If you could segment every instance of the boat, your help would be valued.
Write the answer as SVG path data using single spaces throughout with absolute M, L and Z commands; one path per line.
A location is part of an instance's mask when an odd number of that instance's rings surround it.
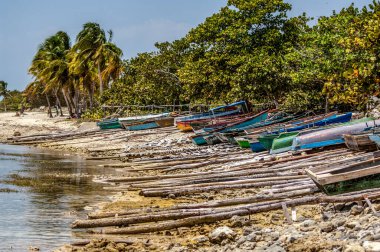
M 299 132 L 284 132 L 286 133 L 281 133 L 277 138 L 273 139 L 272 145 L 270 150 L 270 154 L 275 154 L 285 152 L 291 150 L 293 140 L 298 134 L 299 136 Z
M 235 137 L 235 140 L 241 148 L 250 148 L 250 144 L 251 138 L 246 136 L 238 136 L 240 137 Z
M 275 154 L 280 153 L 291 150 L 294 138 L 299 135 L 300 131 L 303 134 L 309 133 L 313 131 L 318 131 L 323 129 L 324 127 L 340 123 L 346 123 L 350 121 L 352 117 L 352 113 L 347 113 L 342 115 L 336 116 L 328 117 L 322 120 L 307 124 L 301 125 L 294 127 L 286 129 L 284 133 L 280 133 L 276 138 L 272 139 L 272 145 L 270 149 L 270 154 Z
M 250 149 L 254 152 L 262 152 L 266 150 L 263 145 L 259 142 L 255 140 L 254 141 L 250 141 L 249 143 L 250 145 Z
M 238 120 L 237 122 L 226 125 L 222 128 L 217 128 L 212 131 L 203 134 L 199 134 L 191 137 L 192 142 L 197 145 L 201 145 L 208 144 L 210 145 L 215 144 L 222 142 L 218 136 L 219 131 L 222 131 L 221 132 L 225 129 L 226 129 L 237 126 L 237 125 L 241 125 L 249 123 L 259 122 L 266 119 L 268 115 L 268 111 L 263 111 L 253 116 L 247 118 L 243 120 Z
M 100 122 L 97 122 L 97 126 L 101 129 L 105 130 L 106 129 L 115 129 L 122 128 L 122 127 L 119 122 L 117 118 L 115 119 L 107 119 Z
M 344 144 L 344 134 L 353 134 L 363 132 L 367 130 L 371 129 L 380 125 L 380 120 L 375 120 L 372 118 L 364 118 L 357 120 L 353 121 L 348 125 L 339 126 L 339 127 L 330 128 L 298 136 L 293 140 L 292 150 L 310 149 L 340 144 Z
M 124 127 L 122 128 L 126 128 L 129 126 L 137 124 L 140 124 L 149 120 L 150 121 L 151 121 L 155 119 L 165 118 L 169 118 L 170 117 L 170 113 L 162 113 L 160 114 L 151 114 L 140 116 L 136 116 L 120 118 L 118 119 L 119 123 Z
M 192 130 L 191 123 L 197 122 L 201 121 L 206 122 L 213 119 L 223 117 L 239 114 L 244 114 L 242 113 L 247 112 L 247 106 L 245 101 L 240 101 L 234 103 L 214 108 L 207 112 L 199 114 L 189 116 L 181 117 L 176 118 L 175 123 L 178 129 L 182 131 L 190 131 Z
M 366 132 L 365 133 L 351 134 L 347 134 L 343 135 L 345 143 L 347 147 L 348 148 L 352 150 L 359 151 L 373 151 L 378 150 L 378 146 L 373 136 L 374 134 L 372 130 L 370 133 Z
M 343 160 L 347 162 L 338 161 L 331 164 L 313 167 L 305 170 L 307 175 L 313 180 L 315 184 L 327 194 L 336 194 L 375 188 L 380 188 L 380 152 L 376 151 L 369 155 L 365 154 L 365 156 L 354 157 L 353 162 L 349 160 Z
M 172 117 L 163 117 L 159 118 L 151 119 L 143 121 L 128 125 L 124 125 L 126 130 L 134 131 L 150 129 L 158 128 L 169 127 L 174 125 L 174 118 Z

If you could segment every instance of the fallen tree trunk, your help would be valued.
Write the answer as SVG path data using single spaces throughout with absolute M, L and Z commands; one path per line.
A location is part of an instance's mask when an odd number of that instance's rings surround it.
M 155 232 L 173 229 L 175 228 L 193 226 L 199 224 L 212 223 L 223 220 L 229 219 L 236 215 L 239 216 L 249 215 L 261 212 L 282 209 L 282 202 L 277 203 L 270 203 L 266 205 L 262 205 L 258 206 L 252 205 L 242 209 L 234 210 L 236 211 L 224 212 L 200 216 L 189 217 L 175 221 L 170 221 L 153 224 L 152 223 L 145 225 L 119 228 L 105 229 L 100 233 L 109 234 L 134 234 Z M 298 199 L 289 200 L 284 202 L 288 207 L 293 207 L 301 205 L 306 205 L 320 203 L 342 203 L 363 200 L 363 194 L 356 194 L 358 195 L 342 196 L 330 196 L 310 197 L 306 197 Z M 373 199 L 380 197 L 380 192 L 367 194 L 366 197 Z

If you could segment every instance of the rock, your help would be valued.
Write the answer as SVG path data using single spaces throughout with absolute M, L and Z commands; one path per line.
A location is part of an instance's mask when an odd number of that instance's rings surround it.
M 39 251 L 41 250 L 37 247 L 31 246 L 28 248 L 28 251 Z
M 209 237 L 212 242 L 216 243 L 220 243 L 224 240 L 234 240 L 235 236 L 236 238 L 236 234 L 233 230 L 226 226 L 222 226 L 222 227 L 217 228 L 210 233 Z
M 249 223 L 249 219 L 248 219 L 244 217 L 238 216 L 234 216 L 230 219 L 231 223 L 231 227 L 241 227 L 247 225 Z
M 271 245 L 273 246 L 269 246 L 266 250 L 266 251 L 275 252 L 285 252 L 285 249 L 282 247 L 278 245 Z
M 243 236 L 236 241 L 238 242 L 236 242 L 238 247 L 240 247 L 240 245 L 241 245 L 247 241 L 246 237 Z
M 361 206 L 356 205 L 352 207 L 350 213 L 352 215 L 358 215 L 362 213 L 364 208 Z
M 244 227 L 243 230 L 243 235 L 246 236 L 252 233 L 254 230 L 252 227 Z
M 177 198 L 176 197 L 175 194 L 170 194 L 169 193 L 168 198 L 173 199 Z
M 179 235 L 182 235 L 186 233 L 190 230 L 190 228 L 184 227 L 179 227 L 177 230 Z
M 256 244 L 255 242 L 245 242 L 245 243 L 241 245 L 241 248 L 245 250 L 246 251 L 252 251 L 254 248 L 255 250 Z
M 280 236 L 280 233 L 276 231 L 271 233 L 270 232 L 270 236 L 274 242 L 275 241 L 278 240 Z
M 334 225 L 328 222 L 329 223 L 323 223 L 321 226 L 321 230 L 322 232 L 326 232 L 326 233 L 330 232 L 334 230 Z
M 21 133 L 19 131 L 15 131 L 13 134 L 13 136 L 21 136 Z
M 336 219 L 332 221 L 332 223 L 336 228 L 339 227 L 343 226 L 346 222 L 346 220 L 342 218 L 338 218 L 340 219 Z
M 251 233 L 246 236 L 246 240 L 251 242 L 255 242 L 256 240 L 256 234 L 252 232 L 253 233 Z
M 307 227 L 314 226 L 315 225 L 315 221 L 313 220 L 308 219 L 310 220 L 306 220 L 300 224 L 302 225 L 300 226 Z
M 380 252 L 380 242 L 366 241 L 365 242 L 364 240 L 363 245 L 362 245 L 366 252 Z
M 351 229 L 355 228 L 355 227 L 360 225 L 359 222 L 355 221 L 350 221 L 352 222 L 346 223 L 346 227 L 348 228 L 352 228 Z
M 339 204 L 335 204 L 335 209 L 338 211 L 340 211 L 344 210 L 345 207 L 345 203 L 337 203 Z
M 380 233 L 376 233 L 373 237 L 374 242 L 375 241 L 379 241 L 380 239 Z
M 348 245 L 344 248 L 343 252 L 365 252 L 364 248 L 359 245 Z
M 209 238 L 206 236 L 200 236 L 196 237 L 193 239 L 195 244 L 197 245 L 202 244 L 203 244 L 209 241 Z

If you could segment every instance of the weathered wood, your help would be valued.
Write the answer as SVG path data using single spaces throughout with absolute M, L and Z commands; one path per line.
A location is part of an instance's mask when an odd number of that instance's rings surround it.
M 280 209 L 282 208 L 282 202 L 278 203 L 269 203 L 266 205 L 257 206 L 253 205 L 232 211 L 206 215 L 190 217 L 174 221 L 160 222 L 160 223 L 137 226 L 126 227 L 114 229 L 106 229 L 102 230 L 102 233 L 107 234 L 132 234 L 147 233 L 168 230 L 181 227 L 192 226 L 199 224 L 211 223 L 232 218 L 234 216 L 240 216 L 249 215 L 257 213 Z M 334 203 L 351 202 L 361 200 L 363 200 L 363 195 L 358 192 L 358 194 L 349 196 L 321 196 L 307 197 L 285 201 L 284 202 L 286 205 L 291 207 L 319 203 Z M 380 192 L 376 192 L 366 196 L 373 199 L 380 197 Z

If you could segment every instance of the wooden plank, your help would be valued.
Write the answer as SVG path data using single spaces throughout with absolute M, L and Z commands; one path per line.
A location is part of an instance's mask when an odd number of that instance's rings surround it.
M 348 172 L 334 175 L 328 174 L 317 175 L 317 182 L 322 185 L 325 185 L 343 181 L 345 181 L 358 178 L 376 174 L 380 173 L 380 165 L 378 165 L 372 167 L 355 171 Z

